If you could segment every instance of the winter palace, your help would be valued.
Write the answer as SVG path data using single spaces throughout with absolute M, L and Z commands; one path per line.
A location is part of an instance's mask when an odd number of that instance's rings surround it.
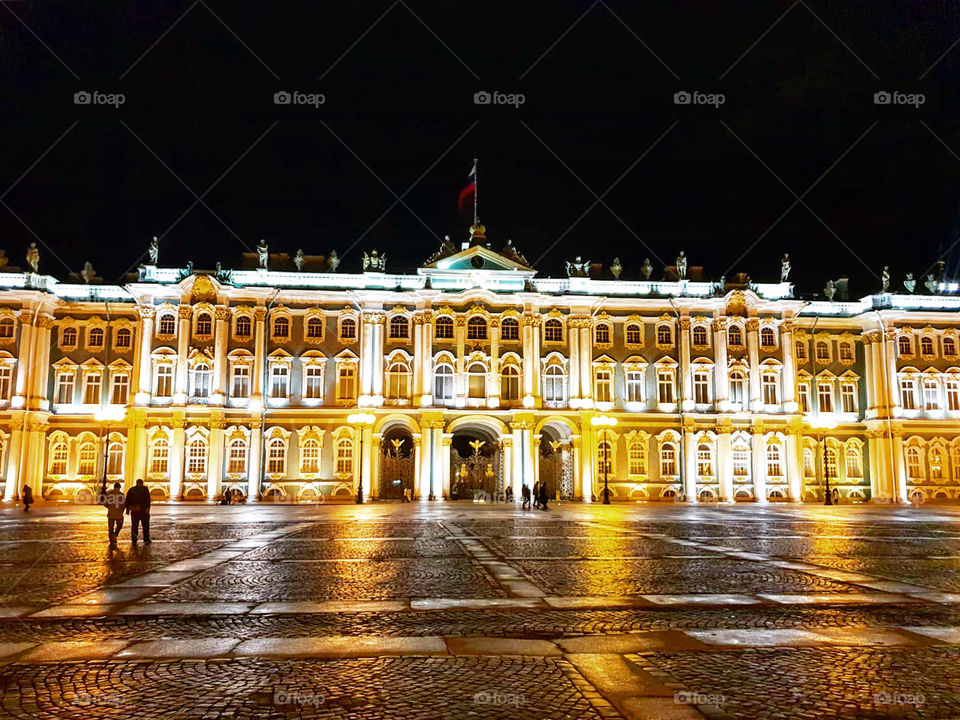
M 158 266 L 155 242 L 148 263 L 125 285 L 98 284 L 89 266 L 69 283 L 38 273 L 36 249 L 27 272 L 7 266 L 0 273 L 0 461 L 5 502 L 16 500 L 25 484 L 46 500 L 92 501 L 104 481 L 144 479 L 156 500 L 213 501 L 229 489 L 254 502 L 311 502 L 341 498 L 432 500 L 519 499 L 521 486 L 545 483 L 551 498 L 588 501 L 617 501 L 760 502 L 958 501 L 960 487 L 960 297 L 939 292 L 883 292 L 858 299 L 797 299 L 784 271 L 779 282 L 701 281 L 682 255 L 661 280 L 620 278 L 619 261 L 607 269 L 576 259 L 565 278 L 541 278 L 511 242 L 495 250 L 478 224 L 460 246 L 448 241 L 413 274 L 389 274 L 385 256 L 365 255 L 362 273 L 338 272 L 338 258 L 270 253 L 264 244 L 245 257 L 245 269 L 205 271 Z

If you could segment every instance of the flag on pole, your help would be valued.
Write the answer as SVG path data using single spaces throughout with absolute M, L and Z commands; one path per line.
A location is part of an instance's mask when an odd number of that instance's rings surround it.
M 471 198 L 476 196 L 477 185 L 476 181 L 477 171 L 477 163 L 475 159 L 472 169 L 468 175 L 468 183 L 460 192 L 458 200 L 458 209 L 462 210 L 465 203 Z

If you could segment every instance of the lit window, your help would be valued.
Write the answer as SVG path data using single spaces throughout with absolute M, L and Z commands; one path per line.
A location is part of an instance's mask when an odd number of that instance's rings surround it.
M 838 478 L 838 464 L 837 451 L 831 447 L 827 447 L 824 454 L 825 461 L 824 462 L 826 478 Z
M 607 476 L 613 472 L 612 463 L 612 449 L 610 441 L 600 441 L 597 447 L 597 459 L 598 463 L 597 468 L 598 477 L 602 478 Z
M 595 329 L 595 344 L 610 344 L 610 326 L 605 323 L 599 323 Z
M 187 460 L 187 472 L 192 475 L 205 475 L 207 466 L 207 444 L 205 439 L 198 437 L 190 441 L 188 445 Z
M 841 400 L 842 412 L 847 413 L 856 413 L 856 386 L 852 383 L 846 382 L 841 384 Z
M 196 318 L 196 336 L 208 336 L 212 335 L 212 318 L 210 314 L 205 312 L 199 313 Z
M 435 337 L 438 339 L 453 339 L 454 335 L 454 322 L 452 317 L 446 316 L 441 316 L 436 319 L 435 328 Z
M 319 472 L 320 460 L 320 445 L 317 440 L 312 438 L 304 441 L 300 447 L 301 473 L 306 474 L 314 474 Z
M 642 345 L 643 338 L 642 331 L 642 326 L 638 323 L 631 323 L 626 326 L 625 336 L 626 344 L 631 345 Z
M 274 319 L 273 324 L 273 337 L 277 340 L 284 340 L 290 337 L 290 321 L 288 317 L 284 316 L 279 316 Z
M 270 440 L 268 446 L 267 473 L 271 475 L 284 475 L 286 471 L 286 445 L 284 440 L 280 438 L 275 438 Z
M 767 477 L 783 477 L 782 464 L 782 458 L 781 447 L 775 444 L 767 445 Z
M 467 339 L 472 340 L 487 340 L 487 323 L 485 318 L 481 316 L 475 315 L 468 320 L 467 327 Z
M 65 441 L 59 440 L 52 445 L 50 453 L 50 466 L 49 471 L 50 475 L 65 475 L 68 456 L 68 446 Z
M 658 402 L 664 404 L 669 404 L 674 402 L 674 378 L 672 370 L 666 369 L 660 369 L 657 374 L 658 382 L 657 381 L 658 398 Z
M 710 380 L 710 374 L 706 371 L 699 371 L 694 373 L 693 380 L 694 402 L 701 405 L 710 403 L 710 394 L 709 390 Z
M 210 367 L 205 363 L 198 363 L 191 368 L 190 375 L 190 397 L 199 399 L 208 397 L 210 393 L 210 378 L 211 374 Z
M 947 405 L 947 409 L 951 411 L 956 411 L 960 410 L 960 378 L 949 376 L 945 383 Z
M 957 353 L 956 345 L 956 341 L 952 336 L 947 336 L 942 338 L 941 342 L 943 354 L 946 357 L 955 357 Z
M 709 477 L 713 475 L 712 462 L 712 452 L 711 447 L 707 444 L 703 443 L 698 445 L 697 450 L 697 475 L 703 477 Z
M 9 400 L 12 388 L 12 378 L 13 374 L 12 367 L 8 365 L 0 365 L 0 401 Z
M 236 317 L 235 330 L 235 335 L 239 338 L 249 338 L 252 334 L 252 321 L 250 316 L 246 315 L 240 315 Z
M 811 412 L 810 393 L 810 385 L 807 381 L 802 381 L 798 384 L 799 402 L 801 412 L 806 413 Z
M 174 315 L 170 313 L 163 313 L 158 320 L 158 335 L 170 336 L 174 335 L 176 331 L 176 320 Z
M 57 404 L 70 404 L 74 402 L 74 396 L 75 376 L 73 372 L 61 372 L 57 374 L 55 396 Z
M 132 345 L 132 331 L 127 328 L 122 328 L 117 330 L 115 337 L 115 347 L 118 349 L 129 349 Z
M 664 443 L 660 450 L 660 473 L 661 477 L 669 477 L 677 475 L 676 448 L 673 443 Z
M 604 402 L 608 403 L 613 401 L 613 372 L 611 367 L 598 367 L 595 372 L 595 400 L 598 402 Z
M 151 446 L 150 470 L 149 471 L 151 475 L 155 475 L 166 476 L 168 471 L 169 443 L 165 438 L 158 438 Z
M 816 473 L 813 449 L 808 447 L 803 449 L 803 469 L 805 478 L 816 478 Z
M 356 398 L 356 367 L 354 363 L 339 363 L 338 368 L 337 397 L 340 400 L 352 400 Z
M 486 367 L 480 363 L 472 363 L 468 369 L 468 397 L 476 399 L 486 397 Z
M 916 446 L 907 447 L 907 470 L 908 477 L 915 480 L 922 479 L 922 472 L 920 451 Z
M 341 474 L 352 474 L 353 470 L 353 441 L 349 438 L 340 438 L 336 444 L 336 473 Z
M 910 338 L 906 335 L 900 335 L 898 339 L 898 353 L 902 356 L 908 356 L 912 354 L 912 347 Z
M 61 334 L 61 347 L 65 348 L 75 348 L 78 343 L 78 329 L 71 327 L 62 329 Z
M 233 370 L 232 397 L 237 398 L 248 398 L 250 395 L 250 367 L 246 365 L 234 365 Z
M 520 393 L 519 373 L 517 368 L 512 365 L 506 365 L 501 372 L 501 398 L 506 401 L 515 401 L 519 399 Z
M 357 328 L 356 321 L 352 318 L 348 318 L 341 319 L 340 328 L 340 338 L 343 340 L 355 340 L 357 336 Z
M 706 328 L 701 325 L 693 327 L 692 336 L 693 344 L 697 346 L 706 346 L 708 343 L 708 336 Z
M 795 341 L 795 355 L 798 361 L 806 361 L 806 343 L 803 341 Z
M 641 476 L 646 475 L 647 471 L 646 462 L 646 448 L 644 444 L 641 440 L 637 440 L 630 444 L 628 451 L 628 471 L 631 476 Z
M 563 336 L 563 326 L 561 321 L 555 318 L 551 318 L 546 321 L 544 325 L 544 340 L 547 342 L 562 342 Z
M 764 405 L 776 405 L 779 401 L 779 379 L 777 375 L 769 372 L 761 376 L 761 387 Z
M 852 343 L 846 342 L 842 342 L 838 344 L 839 354 L 840 361 L 845 361 L 852 362 L 854 359 L 854 352 Z
M 733 475 L 739 478 L 745 478 L 750 476 L 750 451 L 749 446 L 742 442 L 738 442 L 733 446 L 732 451 Z
M 270 397 L 276 399 L 287 398 L 289 393 L 289 369 L 286 364 L 275 363 L 270 366 Z
M 128 402 L 129 388 L 129 375 L 125 373 L 117 373 L 112 376 L 111 404 L 120 405 L 124 405 Z
M 862 468 L 860 452 L 855 448 L 851 447 L 847 449 L 846 456 L 846 474 L 848 478 L 856 478 L 858 479 L 862 477 Z
M 742 328 L 738 325 L 731 325 L 727 331 L 728 344 L 732 347 L 743 347 L 743 333 Z
M 406 317 L 397 315 L 390 319 L 389 334 L 390 339 L 407 339 L 409 336 L 409 323 Z
M 453 401 L 453 369 L 450 365 L 444 364 L 440 364 L 435 368 L 434 379 L 434 399 L 439 402 Z
M 672 329 L 670 325 L 665 324 L 661 324 L 657 326 L 656 334 L 657 336 L 657 343 L 660 345 L 672 345 Z
M 628 370 L 625 375 L 627 402 L 638 403 L 643 401 L 643 373 L 639 370 Z
M 916 387 L 914 379 L 909 376 L 902 376 L 900 380 L 901 398 L 901 405 L 904 409 L 911 410 L 916 409 Z
M 730 400 L 732 404 L 743 405 L 746 401 L 746 378 L 743 372 L 737 370 L 730 373 Z
M 833 390 L 832 385 L 828 382 L 820 382 L 817 387 L 818 389 L 818 408 L 820 413 L 833 413 Z
M 934 448 L 930 450 L 929 457 L 929 476 L 931 480 L 943 480 L 943 454 L 939 449 Z
M 304 390 L 303 397 L 310 399 L 318 399 L 323 397 L 323 387 L 322 382 L 323 374 L 323 370 L 322 366 L 313 365 L 305 367 L 304 378 Z
M 816 360 L 819 362 L 828 362 L 830 359 L 830 347 L 827 341 L 820 340 L 815 343 L 815 350 Z
M 10 339 L 14 338 L 15 332 L 15 321 L 11 318 L 0 319 L 0 339 Z
M 928 336 L 922 336 L 920 342 L 920 346 L 921 354 L 925 356 L 931 356 L 935 354 L 934 343 L 932 338 Z
M 102 376 L 99 372 L 97 373 L 86 373 L 84 376 L 84 389 L 83 393 L 84 397 L 83 404 L 93 405 L 101 403 Z
M 88 337 L 88 343 L 90 348 L 100 348 L 104 347 L 105 341 L 105 332 L 103 328 L 99 327 L 94 327 L 89 330 Z
M 938 410 L 940 406 L 939 399 L 939 382 L 934 378 L 925 378 L 923 381 L 924 410 Z
M 517 319 L 513 317 L 504 317 L 501 322 L 501 338 L 504 340 L 519 340 L 519 323 Z
M 246 470 L 247 445 L 245 439 L 238 439 L 231 441 L 229 449 L 228 464 L 227 473 L 234 475 L 245 474 Z
M 96 467 L 97 453 L 95 444 L 91 442 L 85 442 L 80 445 L 78 456 L 78 462 L 77 473 L 81 476 L 93 476 L 96 472 Z
M 317 316 L 308 318 L 306 325 L 306 338 L 312 340 L 322 340 L 323 336 L 324 323 L 323 318 Z
M 410 376 L 409 367 L 404 361 L 398 360 L 391 364 L 387 370 L 386 377 L 386 398 L 396 400 L 409 398 L 409 380 Z
M 121 442 L 109 443 L 107 459 L 107 474 L 110 476 L 122 476 L 124 468 L 124 448 Z
M 773 328 L 766 326 L 760 329 L 760 341 L 761 347 L 768 349 L 776 347 L 776 337 Z
M 552 365 L 546 369 L 543 380 L 544 390 L 544 401 L 555 406 L 563 404 L 566 400 L 566 376 L 562 368 L 558 365 Z

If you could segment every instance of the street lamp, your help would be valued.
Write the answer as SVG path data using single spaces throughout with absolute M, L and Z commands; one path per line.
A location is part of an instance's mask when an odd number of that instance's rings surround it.
M 361 504 L 364 502 L 363 495 L 363 449 L 364 429 L 373 424 L 376 418 L 374 414 L 361 412 L 352 414 L 348 417 L 348 422 L 357 428 L 360 436 L 360 464 L 358 474 L 358 487 L 356 499 L 356 504 Z
M 107 487 L 107 470 L 109 446 L 109 422 L 121 422 L 125 416 L 125 408 L 117 406 L 109 407 L 100 407 L 94 414 L 94 419 L 98 422 L 102 424 L 101 431 L 101 441 L 105 432 L 106 438 L 104 443 L 102 484 L 101 495 L 105 495 Z
M 601 427 L 603 432 L 604 450 L 604 487 L 602 504 L 610 505 L 608 482 L 609 458 L 609 444 L 607 441 L 607 434 L 610 428 L 617 424 L 617 419 L 613 417 L 604 415 L 599 415 L 591 418 L 591 424 L 596 427 Z
M 817 432 L 818 442 L 818 453 L 820 456 L 820 463 L 823 470 L 825 489 L 825 498 L 824 505 L 829 506 L 834 505 L 829 484 L 829 475 L 825 461 L 825 455 L 823 445 L 825 431 L 834 429 L 837 425 L 836 419 L 833 414 L 816 415 L 807 420 L 809 426 Z

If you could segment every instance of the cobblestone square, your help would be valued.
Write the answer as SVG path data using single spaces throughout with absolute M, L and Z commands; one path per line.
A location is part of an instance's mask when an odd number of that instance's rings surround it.
M 25 513 L 10 507 L 0 509 L 0 716 L 14 718 L 505 718 L 960 718 L 960 511 L 949 507 L 560 505 L 546 513 L 517 510 L 513 506 L 440 503 L 297 506 L 155 506 L 150 545 L 131 546 L 125 527 L 118 548 L 108 548 L 102 508 L 50 504 Z

